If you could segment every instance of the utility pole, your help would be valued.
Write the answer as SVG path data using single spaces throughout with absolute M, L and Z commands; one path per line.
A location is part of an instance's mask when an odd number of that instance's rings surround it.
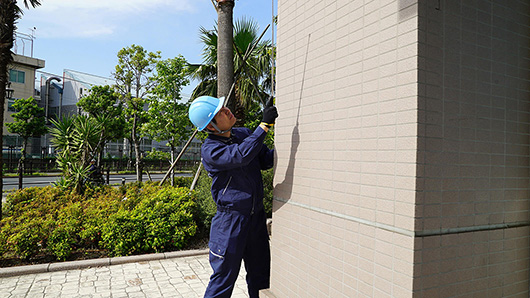
M 234 81 L 234 70 L 233 57 L 234 53 L 233 48 L 233 16 L 234 0 L 217 0 L 218 4 L 217 6 L 218 18 L 218 55 L 217 60 L 218 64 L 217 73 L 217 96 L 220 97 L 228 96 L 231 87 Z M 228 102 L 228 107 L 233 111 L 235 111 L 235 100 L 226 98 L 225 102 Z

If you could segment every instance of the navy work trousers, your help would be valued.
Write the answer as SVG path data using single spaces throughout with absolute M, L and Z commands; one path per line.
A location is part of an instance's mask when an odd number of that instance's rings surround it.
M 247 274 L 246 279 L 250 298 L 258 298 L 260 289 L 269 288 L 270 280 L 270 254 L 269 239 L 266 224 L 266 216 L 263 208 L 251 215 L 247 215 L 231 210 L 224 210 L 219 208 L 212 221 L 209 246 L 210 250 L 209 262 L 213 270 L 204 298 L 227 298 L 231 296 L 243 260 Z

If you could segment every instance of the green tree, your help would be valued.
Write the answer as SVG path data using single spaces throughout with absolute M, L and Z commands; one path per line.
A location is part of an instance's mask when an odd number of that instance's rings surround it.
M 113 74 L 116 81 L 116 87 L 120 95 L 120 99 L 124 104 L 125 112 L 130 128 L 130 140 L 134 147 L 136 162 L 136 173 L 138 182 L 142 182 L 142 159 L 140 149 L 141 138 L 139 129 L 144 121 L 144 108 L 147 103 L 146 97 L 153 87 L 154 82 L 151 78 L 153 74 L 154 67 L 161 57 L 159 52 L 147 52 L 142 46 L 134 45 L 121 49 L 118 53 L 118 63 Z
M 2 107 L 0 117 L 0 130 L 3 130 L 4 117 L 5 91 L 8 80 L 8 66 L 13 60 L 11 49 L 14 43 L 14 35 L 16 28 L 16 21 L 21 18 L 22 12 L 16 1 L 10 0 L 0 0 L 0 91 L 0 106 Z M 24 0 L 24 4 L 28 9 L 30 5 L 35 8 L 40 5 L 40 0 Z M 0 193 L 3 189 L 2 178 L 3 174 L 0 170 Z M 0 219 L 2 219 L 2 202 L 0 199 Z M 3 141 L 0 137 L 0 148 L 3 148 Z M 3 168 L 3 162 L 0 157 L 0 169 Z
M 244 64 L 243 57 L 248 50 L 258 41 L 259 35 L 258 31 L 259 27 L 257 23 L 250 19 L 243 18 L 235 22 L 234 29 L 234 69 L 237 70 L 242 66 L 239 74 L 236 80 L 235 93 L 236 103 L 230 107 L 239 121 L 236 125 L 242 126 L 245 122 L 245 117 L 246 111 L 251 107 L 252 102 L 256 101 L 263 105 L 269 96 L 271 77 L 272 59 L 274 51 L 269 40 L 259 42 L 251 53 Z M 218 41 L 217 28 L 210 30 L 200 27 L 200 39 L 204 45 L 202 54 L 203 60 L 203 64 L 191 66 L 191 78 L 199 81 L 199 83 L 192 93 L 192 98 L 204 95 L 216 96 L 217 90 L 217 45 Z
M 80 195 L 84 190 L 85 182 L 88 176 L 90 167 L 90 160 L 95 156 L 98 145 L 101 141 L 104 130 L 100 121 L 90 117 L 80 115 L 69 118 L 67 116 L 60 121 L 50 120 L 54 126 L 51 130 L 52 140 L 52 145 L 56 148 L 57 156 L 57 163 L 63 174 L 62 178 L 57 184 L 63 188 L 70 188 Z
M 188 73 L 188 64 L 183 56 L 174 57 L 176 58 L 159 61 L 156 65 L 156 75 L 152 78 L 154 85 L 152 92 L 153 97 L 150 101 L 149 107 L 147 112 L 148 120 L 142 127 L 142 131 L 144 135 L 159 142 L 163 141 L 167 141 L 170 148 L 171 156 L 171 163 L 173 163 L 175 156 L 175 148 L 187 139 L 191 135 L 190 124 L 191 124 L 187 115 L 188 111 L 188 104 L 182 102 L 181 93 L 182 87 L 189 84 Z
M 103 129 L 102 137 L 97 148 L 96 148 L 98 159 L 98 167 L 100 164 L 104 147 L 108 142 L 120 139 L 125 136 L 125 121 L 123 113 L 123 104 L 119 99 L 119 95 L 109 86 L 92 86 L 88 95 L 81 98 L 77 104 L 80 107 L 100 123 Z
M 24 168 L 28 141 L 30 137 L 39 137 L 47 133 L 46 120 L 44 116 L 44 109 L 39 107 L 36 101 L 31 97 L 24 99 L 16 99 L 12 107 L 17 111 L 11 116 L 14 118 L 14 122 L 10 123 L 5 123 L 10 133 L 18 134 L 23 140 L 23 145 L 18 167 L 21 174 L 24 172 Z

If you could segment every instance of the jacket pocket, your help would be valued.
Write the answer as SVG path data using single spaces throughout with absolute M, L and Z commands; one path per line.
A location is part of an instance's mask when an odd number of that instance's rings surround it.
M 228 248 L 232 218 L 233 215 L 229 212 L 217 212 L 212 220 L 210 235 L 209 245 L 210 253 L 215 256 L 219 258 L 224 258 L 225 255 Z

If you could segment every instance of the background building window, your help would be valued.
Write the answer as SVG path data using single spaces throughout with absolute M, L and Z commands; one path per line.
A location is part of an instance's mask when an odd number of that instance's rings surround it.
M 23 85 L 25 82 L 25 73 L 24 71 L 14 70 L 10 70 L 9 73 L 9 78 L 10 82 L 22 83 Z

